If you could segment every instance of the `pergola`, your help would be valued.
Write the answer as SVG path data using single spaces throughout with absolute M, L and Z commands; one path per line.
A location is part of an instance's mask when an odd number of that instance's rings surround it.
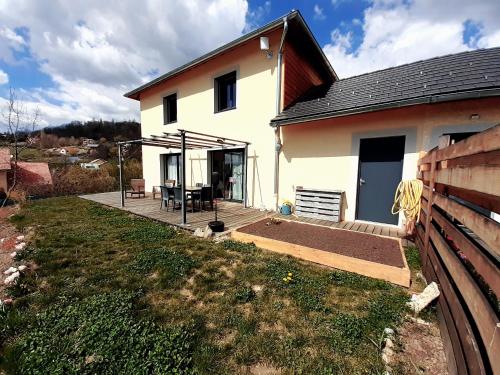
M 120 196 L 121 198 L 121 207 L 125 207 L 125 193 L 123 179 L 122 147 L 129 144 L 139 144 L 143 146 L 161 147 L 168 149 L 176 149 L 180 150 L 180 182 L 182 194 L 182 203 L 181 207 L 182 215 L 182 225 L 187 225 L 186 216 L 187 211 L 186 202 L 186 175 L 185 166 L 186 150 L 198 150 L 202 149 L 211 150 L 218 150 L 226 148 L 244 148 L 244 154 L 243 199 L 245 208 L 247 205 L 247 167 L 248 145 L 251 143 L 243 141 L 180 129 L 174 133 L 163 133 L 163 135 L 151 135 L 150 137 L 127 141 L 117 143 L 118 147 Z

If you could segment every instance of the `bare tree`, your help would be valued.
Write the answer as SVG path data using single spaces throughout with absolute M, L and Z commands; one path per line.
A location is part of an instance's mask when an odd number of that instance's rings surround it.
M 17 95 L 15 89 L 10 88 L 6 105 L 2 112 L 2 113 L 7 131 L 7 140 L 12 145 L 14 152 L 11 183 L 8 189 L 6 196 L 1 205 L 3 207 L 9 198 L 17 183 L 18 171 L 18 165 L 19 155 L 22 150 L 27 147 L 26 141 L 24 144 L 20 143 L 20 138 L 34 132 L 39 122 L 40 116 L 40 109 L 37 107 L 30 111 L 22 100 Z

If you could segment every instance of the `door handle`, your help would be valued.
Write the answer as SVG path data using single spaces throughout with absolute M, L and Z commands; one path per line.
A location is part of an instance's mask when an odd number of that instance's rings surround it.
M 360 186 L 364 185 L 366 182 L 364 179 L 360 178 L 359 181 Z

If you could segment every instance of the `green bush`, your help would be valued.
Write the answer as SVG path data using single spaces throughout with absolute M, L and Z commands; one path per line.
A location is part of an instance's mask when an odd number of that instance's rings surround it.
M 407 262 L 410 269 L 416 271 L 421 269 L 421 261 L 419 251 L 417 247 L 415 246 L 410 246 L 406 248 L 405 253 Z
M 39 314 L 34 322 L 25 332 L 17 342 L 6 349 L 7 367 L 15 372 L 26 374 L 94 374 L 98 373 L 117 374 L 182 374 L 191 373 L 192 363 L 193 338 L 192 330 L 186 327 L 168 328 L 161 327 L 149 320 L 137 318 L 134 313 L 133 304 L 136 295 L 124 290 L 111 293 L 94 296 L 65 305 L 56 305 Z

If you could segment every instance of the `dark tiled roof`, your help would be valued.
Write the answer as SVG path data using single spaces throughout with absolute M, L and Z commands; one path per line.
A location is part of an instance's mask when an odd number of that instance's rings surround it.
M 272 124 L 286 124 L 324 118 L 408 105 L 489 96 L 500 95 L 500 48 L 492 48 L 466 52 L 429 59 L 365 74 L 340 80 L 321 87 L 315 87 L 273 119 Z

